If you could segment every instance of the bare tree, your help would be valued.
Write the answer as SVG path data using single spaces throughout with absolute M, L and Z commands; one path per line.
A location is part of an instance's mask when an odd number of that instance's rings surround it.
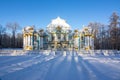
M 0 23 L 0 48 L 2 48 L 2 39 L 3 41 L 2 37 L 3 39 L 3 34 L 4 34 L 6 30 Z
M 96 22 L 92 22 L 88 24 L 89 25 L 87 26 L 92 28 L 92 32 L 94 33 L 94 43 L 95 49 L 100 49 L 101 45 L 99 44 L 100 42 L 100 27 L 103 25 L 100 23 Z
M 16 38 L 16 47 L 18 48 L 22 48 L 23 44 L 23 37 L 21 33 L 17 33 Z
M 14 49 L 15 47 L 15 37 L 17 29 L 20 27 L 18 23 L 14 22 L 15 23 L 7 23 L 6 27 L 9 29 L 11 29 L 12 33 L 12 43 L 11 41 L 12 44 L 11 45 Z
M 110 18 L 110 23 L 109 27 L 110 39 L 112 49 L 119 49 L 120 45 L 119 47 L 120 43 L 119 38 L 120 36 L 119 34 L 120 30 L 119 32 L 120 24 L 120 20 L 119 22 L 120 18 L 116 12 L 113 12 L 113 13 Z

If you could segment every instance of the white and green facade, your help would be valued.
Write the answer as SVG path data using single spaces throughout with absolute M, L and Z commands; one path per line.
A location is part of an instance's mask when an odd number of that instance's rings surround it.
M 65 20 L 60 18 L 61 17 L 57 17 L 57 18 L 52 20 L 50 24 L 46 27 L 46 30 L 41 29 L 39 30 L 35 30 L 33 26 L 28 26 L 23 29 L 23 46 L 24 50 L 87 50 L 94 49 L 94 38 L 91 28 L 87 27 L 84 27 L 81 31 L 77 30 L 72 31 L 71 28 L 72 27 L 68 24 L 67 24 Z

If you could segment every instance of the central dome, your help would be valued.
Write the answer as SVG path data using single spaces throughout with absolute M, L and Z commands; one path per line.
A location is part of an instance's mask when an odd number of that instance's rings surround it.
M 61 27 L 61 29 L 65 31 L 70 30 L 70 26 L 71 25 L 67 24 L 65 20 L 60 18 L 61 17 L 57 17 L 57 18 L 52 20 L 50 24 L 47 26 L 47 30 L 50 32 L 55 30 L 57 27 Z

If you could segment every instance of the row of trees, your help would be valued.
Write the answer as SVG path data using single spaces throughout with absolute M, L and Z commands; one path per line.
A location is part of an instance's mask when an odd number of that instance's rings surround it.
M 110 25 L 106 25 L 96 22 L 89 23 L 89 25 L 87 25 L 93 29 L 94 37 L 94 43 L 95 49 L 115 49 L 120 50 L 120 16 L 118 16 L 118 14 L 114 12 L 110 17 L 109 24 Z M 1 24 L 0 27 L 0 48 L 22 48 L 23 46 L 23 40 L 22 33 L 17 33 L 17 31 L 20 27 L 18 23 L 8 23 L 4 28 Z M 8 33 L 10 31 L 11 29 L 12 34 Z M 7 33 L 7 29 L 9 29 L 9 30 Z
M 113 49 L 120 50 L 120 16 L 118 16 L 118 15 L 115 11 L 110 17 L 109 23 L 110 24 L 106 25 L 99 23 L 95 22 L 91 23 L 90 22 L 88 26 L 92 28 L 94 31 L 94 43 L 95 49 Z
M 17 33 L 17 31 L 20 27 L 18 23 L 14 22 L 16 23 L 7 23 L 7 25 L 5 27 L 1 25 L 0 26 L 0 48 L 22 48 L 23 42 L 23 40 L 22 33 Z M 7 30 L 8 28 L 8 32 Z M 12 35 L 11 33 L 12 31 Z M 11 32 L 10 33 L 10 31 L 11 31 Z

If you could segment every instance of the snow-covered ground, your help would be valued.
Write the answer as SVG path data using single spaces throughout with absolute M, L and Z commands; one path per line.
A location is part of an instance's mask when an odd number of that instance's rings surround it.
M 59 52 L 50 51 L 41 53 L 37 54 L 30 54 L 14 56 L 13 55 L 9 56 L 0 56 L 0 80 L 120 80 L 120 56 L 117 52 L 117 55 L 112 53 L 111 54 L 113 55 L 108 55 L 106 51 L 100 55 L 98 55 L 97 51 L 95 55 L 93 52 L 87 52 L 83 54 L 81 53 L 83 52 L 62 51 L 60 52 Z M 92 54 L 87 54 L 90 53 Z

